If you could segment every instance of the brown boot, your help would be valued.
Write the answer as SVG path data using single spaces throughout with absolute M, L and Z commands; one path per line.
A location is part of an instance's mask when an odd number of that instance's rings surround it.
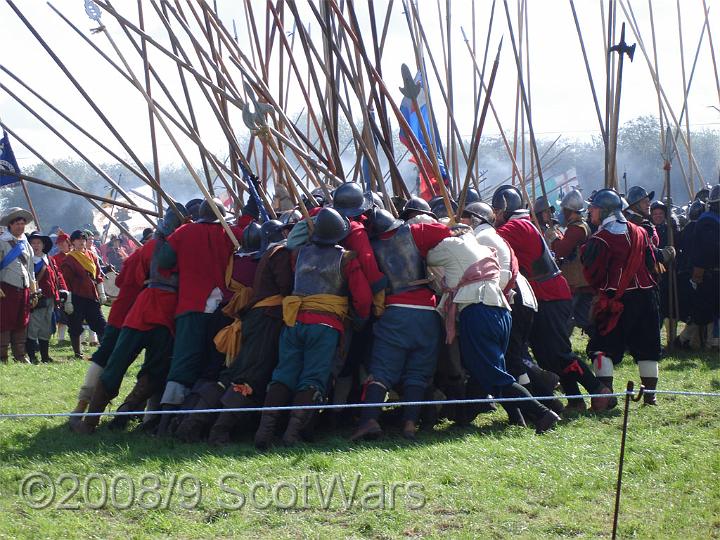
M 155 386 L 148 375 L 143 375 L 137 379 L 136 384 L 127 396 L 122 404 L 118 407 L 117 411 L 121 412 L 138 411 L 139 413 L 143 411 L 145 403 L 153 394 L 155 390 Z M 108 425 L 109 429 L 114 430 L 123 430 L 134 416 L 131 415 L 122 415 L 118 416 L 114 416 Z
M 87 413 L 102 413 L 110 402 L 115 396 L 109 393 L 106 389 L 103 383 L 99 381 L 96 386 L 91 400 L 88 407 Z M 84 434 L 93 434 L 98 425 L 101 417 L 99 416 L 86 416 L 82 422 L 71 426 L 72 432 Z
M 10 331 L 5 331 L 0 333 L 0 362 L 7 364 L 8 362 L 8 351 L 10 343 Z
M 14 331 L 10 333 L 10 343 L 13 355 L 16 362 L 30 364 L 31 362 L 26 353 L 26 330 Z
M 215 446 L 222 446 L 230 443 L 233 431 L 245 426 L 253 413 L 245 412 L 232 412 L 228 411 L 220 414 L 211 429 L 208 438 L 208 443 Z M 237 408 L 256 407 L 257 403 L 250 397 L 229 389 L 222 397 L 222 405 L 226 408 L 232 409 Z
M 283 443 L 287 446 L 292 446 L 298 443 L 303 439 L 309 438 L 310 430 L 310 425 L 317 411 L 313 409 L 299 409 L 291 412 L 287 428 L 283 436 Z M 320 403 L 322 398 L 319 392 L 314 388 L 308 388 L 297 393 L 293 402 L 293 406 L 315 405 Z
M 86 400 L 78 400 L 76 407 L 70 412 L 75 413 L 85 413 L 90 402 Z M 77 425 L 81 423 L 84 417 L 78 416 L 70 416 L 68 422 L 69 425 L 72 431 L 76 430 Z
M 257 449 L 263 451 L 268 449 L 272 442 L 277 424 L 282 411 L 264 411 L 262 415 L 258 429 L 255 435 L 254 444 Z M 291 390 L 282 383 L 272 382 L 268 389 L 264 405 L 266 407 L 278 407 L 287 405 L 291 398 Z
M 185 415 L 182 419 L 174 434 L 177 439 L 187 443 L 192 443 L 199 442 L 204 436 L 207 431 L 213 424 L 217 416 L 217 413 L 198 413 Z M 198 398 L 192 410 L 214 409 L 220 407 L 220 400 L 225 390 L 226 389 L 215 381 L 204 381 L 195 391 Z

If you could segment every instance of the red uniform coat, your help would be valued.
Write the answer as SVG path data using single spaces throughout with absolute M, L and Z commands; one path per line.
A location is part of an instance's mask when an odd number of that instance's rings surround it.
M 617 290 L 622 275 L 629 257 L 631 244 L 628 234 L 613 234 L 603 228 L 593 235 L 581 249 L 584 275 L 592 288 L 597 291 Z M 651 273 L 655 265 L 653 246 L 647 232 L 643 227 L 634 225 L 628 222 L 628 227 L 634 228 L 635 232 L 642 235 L 642 243 L 644 251 L 644 261 L 631 281 L 626 290 L 639 289 L 647 289 L 657 286 Z
M 510 219 L 510 220 L 497 229 L 497 233 L 508 242 L 516 255 L 520 269 L 526 277 L 531 275 L 531 263 L 541 257 L 543 237 L 532 223 L 529 217 Z M 570 300 L 572 295 L 566 280 L 561 274 L 546 281 L 540 282 L 528 279 L 538 301 Z
M 115 283 L 119 290 L 117 298 L 113 301 L 108 318 L 107 323 L 117 328 L 122 328 L 125 319 L 144 286 L 144 279 L 138 279 L 135 270 L 140 262 L 139 251 L 136 251 L 126 260 L 120 273 L 117 275 Z
M 48 263 L 43 266 L 46 270 L 36 274 L 38 289 L 42 291 L 43 297 L 50 299 L 52 299 L 57 302 L 60 300 L 59 295 L 59 290 L 67 290 L 67 286 L 62 274 L 56 264 L 52 257 L 48 257 Z
M 165 326 L 174 334 L 175 323 L 174 319 L 177 305 L 178 296 L 176 292 L 157 288 L 144 288 L 137 297 L 125 318 L 123 326 L 141 331 L 148 331 L 159 326 Z M 148 279 L 153 254 L 158 240 L 152 238 L 131 256 L 131 258 L 137 257 L 137 263 L 134 267 L 135 281 L 143 283 Z M 160 272 L 169 275 L 173 270 L 160 270 Z
M 103 281 L 102 274 L 99 261 L 96 255 L 90 251 L 85 252 L 92 258 L 96 267 L 96 271 L 95 276 L 91 276 L 80 264 L 74 257 L 66 256 L 60 267 L 62 273 L 69 290 L 72 294 L 84 298 L 98 300 L 99 298 L 96 288 L 96 284 Z
M 234 250 L 234 245 L 220 224 L 188 223 L 180 227 L 168 237 L 167 242 L 176 254 L 176 264 L 179 274 L 179 290 L 176 316 L 189 312 L 204 312 L 207 300 L 211 293 L 216 287 L 222 290 L 225 282 L 225 271 L 230 257 Z
M 379 269 L 365 228 L 361 221 L 351 220 L 350 223 L 351 229 L 349 235 L 339 244 L 343 247 L 357 254 L 357 259 L 371 287 L 373 293 L 376 293 L 386 287 L 386 280 L 384 275 Z M 362 218 L 362 216 L 356 219 Z

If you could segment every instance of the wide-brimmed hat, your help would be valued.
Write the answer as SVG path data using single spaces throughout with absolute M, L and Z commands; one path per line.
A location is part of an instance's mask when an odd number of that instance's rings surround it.
M 53 244 L 51 238 L 47 236 L 41 234 L 37 231 L 35 231 L 30 234 L 25 236 L 30 244 L 34 239 L 38 239 L 42 240 L 43 244 L 43 250 L 42 248 L 43 253 L 48 254 L 52 248 Z
M 6 227 L 12 222 L 20 218 L 25 219 L 26 223 L 29 223 L 33 221 L 33 215 L 28 211 L 22 208 L 18 207 L 11 207 L 5 215 L 0 218 L 0 226 Z

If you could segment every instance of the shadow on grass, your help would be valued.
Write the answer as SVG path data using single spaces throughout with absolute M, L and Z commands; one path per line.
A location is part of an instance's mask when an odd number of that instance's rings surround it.
M 172 438 L 157 438 L 135 431 L 111 431 L 103 423 L 94 435 L 80 435 L 70 432 L 66 421 L 52 426 L 13 433 L 5 442 L 10 444 L 0 451 L 7 462 L 22 460 L 51 460 L 60 456 L 101 454 L 104 460 L 110 456 L 115 466 L 132 465 L 146 460 L 171 458 L 174 462 L 181 461 L 196 462 L 200 459 L 210 457 L 252 458 L 259 455 L 252 443 L 252 433 L 243 433 L 230 445 L 218 447 L 204 443 L 184 443 Z M 416 440 L 412 441 L 402 438 L 398 425 L 389 425 L 381 438 L 374 441 L 351 442 L 349 438 L 353 430 L 349 428 L 334 430 L 318 429 L 314 441 L 303 443 L 291 448 L 283 447 L 279 439 L 276 445 L 266 454 L 296 458 L 299 463 L 307 453 L 363 451 L 369 449 L 394 450 L 394 449 L 441 445 L 475 436 L 497 439 L 502 438 L 512 439 L 533 434 L 531 423 L 527 429 L 509 427 L 504 415 L 487 417 L 481 414 L 477 424 L 460 426 L 448 421 L 443 422 L 434 428 L 419 431 Z M 561 428 L 584 416 L 611 418 L 621 416 L 621 411 L 619 407 L 611 411 L 568 415 L 557 425 Z

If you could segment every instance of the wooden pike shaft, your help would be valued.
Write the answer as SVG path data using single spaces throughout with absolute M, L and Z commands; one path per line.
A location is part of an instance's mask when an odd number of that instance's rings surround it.
M 535 138 L 530 108 L 524 85 L 522 73 L 522 67 L 515 42 L 513 29 L 508 6 L 507 0 L 503 0 L 505 8 L 510 35 L 514 55 L 518 72 L 522 99 L 527 116 L 528 125 L 530 136 L 530 142 L 535 155 L 537 170 L 537 174 L 540 181 L 541 189 L 543 196 L 547 198 L 538 149 L 537 143 Z
M 703 0 L 703 5 L 705 16 L 705 21 L 708 31 L 708 38 L 713 66 L 714 70 L 714 75 L 717 89 L 718 97 L 718 101 L 720 104 L 720 79 L 718 74 L 718 70 L 714 47 L 709 22 L 709 10 L 707 6 L 706 0 Z
M 226 233 L 236 248 L 240 248 L 240 243 L 220 212 L 215 202 L 199 177 L 166 123 L 155 107 L 154 103 L 137 79 L 132 70 L 105 27 L 101 32 L 103 32 L 111 45 L 135 83 L 136 88 L 140 91 L 160 124 L 181 158 L 183 162 L 206 199 L 213 212 L 219 220 Z
M 24 194 L 26 198 L 36 226 L 37 230 L 40 231 L 41 229 L 41 224 L 29 193 L 24 178 L 20 178 L 20 183 L 22 187 Z
M 691 136 L 689 119 L 688 96 L 688 90 L 685 65 L 685 60 L 683 38 L 681 12 L 679 0 L 676 3 L 677 8 L 678 28 L 679 44 L 681 63 L 681 69 L 683 88 L 683 110 L 685 113 L 686 131 L 686 135 L 688 147 L 688 153 L 691 153 Z M 694 187 L 693 168 L 690 166 L 689 173 L 689 182 L 692 197 L 695 191 Z M 669 224 L 667 229 L 672 229 L 671 223 Z M 671 196 L 668 190 L 668 198 Z

